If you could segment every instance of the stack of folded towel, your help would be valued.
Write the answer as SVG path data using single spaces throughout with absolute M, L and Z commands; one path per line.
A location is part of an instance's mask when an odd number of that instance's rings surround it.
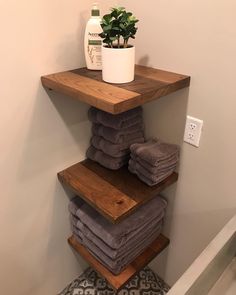
M 177 145 L 165 143 L 159 140 L 151 140 L 144 143 L 138 143 L 131 145 L 130 149 L 131 151 L 131 158 L 129 161 L 129 171 L 135 174 L 144 182 L 150 186 L 156 185 L 157 184 L 173 173 L 176 168 L 179 158 L 179 148 Z
M 90 206 L 85 203 L 81 204 L 79 198 L 77 197 L 72 200 L 69 205 L 70 217 L 73 234 L 84 247 L 102 264 L 114 274 L 116 275 L 121 272 L 160 235 L 162 228 L 165 209 L 167 204 L 165 200 L 158 196 L 142 206 L 134 213 L 118 224 L 112 224 Z
M 87 152 L 87 157 L 99 163 L 107 168 L 115 170 L 120 168 L 126 164 L 130 157 L 130 145 L 134 143 L 140 143 L 144 142 L 144 130 L 142 112 L 142 108 L 138 107 L 123 113 L 115 115 L 110 114 L 101 110 L 91 107 L 88 112 L 89 119 L 92 123 L 92 133 L 91 144 Z

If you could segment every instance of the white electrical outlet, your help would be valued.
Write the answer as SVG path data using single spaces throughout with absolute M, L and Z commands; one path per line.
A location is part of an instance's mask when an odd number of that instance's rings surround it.
M 187 116 L 186 124 L 185 128 L 184 141 L 188 143 L 197 147 L 199 147 L 200 139 L 202 130 L 203 122 L 202 120 L 189 116 Z

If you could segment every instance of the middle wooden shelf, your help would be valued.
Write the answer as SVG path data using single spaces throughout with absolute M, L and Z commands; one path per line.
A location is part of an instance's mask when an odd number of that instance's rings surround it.
M 152 187 L 147 185 L 141 181 L 134 175 L 129 172 L 126 166 L 118 170 L 114 171 L 103 167 L 92 160 L 86 159 L 58 173 L 58 177 L 62 184 L 64 184 L 69 187 L 72 191 L 82 198 L 106 218 L 113 223 L 117 223 L 119 222 L 136 210 L 143 204 L 147 202 L 157 195 L 167 187 L 176 182 L 178 178 L 178 174 L 174 172 L 168 177 L 158 184 Z

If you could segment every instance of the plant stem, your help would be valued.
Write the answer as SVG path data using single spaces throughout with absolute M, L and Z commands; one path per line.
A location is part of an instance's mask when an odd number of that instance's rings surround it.
M 118 36 L 118 48 L 120 48 L 120 36 Z

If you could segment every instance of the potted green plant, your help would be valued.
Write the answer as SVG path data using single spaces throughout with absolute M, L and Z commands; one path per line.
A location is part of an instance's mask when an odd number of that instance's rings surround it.
M 101 22 L 102 32 L 100 36 L 103 40 L 104 44 L 102 48 L 102 72 L 103 80 L 110 83 L 124 83 L 131 82 L 134 78 L 135 56 L 135 47 L 128 42 L 130 38 L 134 39 L 136 34 L 137 30 L 136 24 L 138 21 L 131 12 L 127 12 L 122 6 L 118 8 L 111 8 L 111 13 L 104 15 Z

